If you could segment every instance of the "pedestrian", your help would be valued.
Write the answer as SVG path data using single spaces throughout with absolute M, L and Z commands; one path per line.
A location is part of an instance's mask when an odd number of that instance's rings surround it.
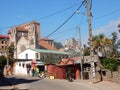
M 34 77 L 34 68 L 32 68 L 32 77 Z
M 37 77 L 39 73 L 39 68 L 36 68 L 36 72 L 37 76 L 36 74 Z

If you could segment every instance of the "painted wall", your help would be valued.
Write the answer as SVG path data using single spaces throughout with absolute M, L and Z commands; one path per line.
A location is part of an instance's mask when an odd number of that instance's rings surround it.
M 27 60 L 28 59 L 35 59 L 36 57 L 35 52 L 36 54 L 36 52 L 29 49 L 28 49 L 24 51 L 23 52 L 18 54 L 18 59 L 26 59 L 26 53 L 28 56 Z
M 27 71 L 26 64 L 25 62 L 16 62 L 16 64 L 14 70 L 14 74 L 17 75 L 27 75 Z

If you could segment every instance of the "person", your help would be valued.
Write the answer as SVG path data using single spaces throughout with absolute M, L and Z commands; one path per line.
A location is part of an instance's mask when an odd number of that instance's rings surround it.
M 34 68 L 32 68 L 32 77 L 34 77 Z
M 36 72 L 37 76 L 36 74 L 37 77 L 39 73 L 39 68 L 36 68 Z

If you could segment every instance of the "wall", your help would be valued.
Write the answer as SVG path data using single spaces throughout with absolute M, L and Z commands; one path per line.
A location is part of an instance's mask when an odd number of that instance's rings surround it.
M 24 55 L 28 54 L 28 59 L 35 59 L 35 51 L 29 50 L 29 49 L 24 51 L 18 55 L 18 59 L 26 59 L 26 56 Z
M 111 81 L 115 82 L 120 83 L 120 71 L 118 72 L 113 72 L 113 77 L 111 77 L 111 72 L 110 71 L 106 71 L 106 76 L 103 76 L 103 80 Z

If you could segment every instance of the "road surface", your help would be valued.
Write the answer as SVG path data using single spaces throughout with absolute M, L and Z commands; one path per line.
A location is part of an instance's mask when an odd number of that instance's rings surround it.
M 13 88 L 16 88 L 16 90 L 20 90 L 18 89 L 23 90 L 21 89 L 28 90 L 120 90 L 120 84 L 118 84 L 110 82 L 103 82 L 95 84 L 91 84 L 93 83 L 91 81 L 87 81 L 75 80 L 74 82 L 70 82 L 66 80 L 55 79 L 53 80 L 47 78 L 43 79 L 38 78 L 34 77 L 29 77 L 21 76 L 23 77 L 17 76 L 13 76 L 15 77 L 6 77 L 5 79 L 1 80 L 0 81 L 0 90 L 13 90 Z M 11 82 L 12 86 L 9 85 Z M 10 83 L 8 83 L 6 82 L 10 81 Z

